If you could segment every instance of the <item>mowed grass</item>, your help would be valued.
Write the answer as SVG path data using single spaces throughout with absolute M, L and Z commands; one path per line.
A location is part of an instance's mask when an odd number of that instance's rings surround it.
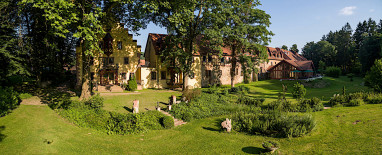
M 133 100 L 137 99 L 138 101 L 139 99 L 139 111 L 155 110 L 155 108 L 158 102 L 161 108 L 166 108 L 170 98 L 173 95 L 177 96 L 180 100 L 181 92 L 177 91 L 167 90 L 158 90 L 148 89 L 146 90 L 138 91 L 138 93 L 136 94 L 130 94 L 118 95 L 122 93 L 105 93 L 101 96 L 105 98 L 104 103 L 104 108 L 105 110 L 117 112 L 122 113 L 130 113 L 132 112 Z
M 334 108 L 314 113 L 313 114 L 317 120 L 317 127 L 309 134 L 303 137 L 295 138 L 275 138 L 249 135 L 241 133 L 229 133 L 221 132 L 219 125 L 223 117 L 216 117 L 193 121 L 173 129 L 149 131 L 148 133 L 144 133 L 131 135 L 109 135 L 86 128 L 81 128 L 69 123 L 52 110 L 47 106 L 26 105 L 22 105 L 8 116 L 0 118 L 0 146 L 1 154 L 120 154 L 247 154 L 260 153 L 262 149 L 261 143 L 265 140 L 274 140 L 280 142 L 281 146 L 280 150 L 282 154 L 382 154 L 382 105 L 365 105 L 358 107 L 346 107 Z M 352 124 L 359 119 L 358 124 Z M 49 145 L 47 141 L 51 142 Z
M 348 77 L 342 76 L 338 78 L 325 77 L 321 80 L 317 80 L 310 83 L 318 83 L 318 82 L 327 84 L 327 86 L 320 88 L 305 87 L 307 91 L 305 98 L 319 97 L 325 103 L 330 100 L 331 96 L 332 98 L 334 94 L 341 94 L 345 85 L 346 93 L 350 93 L 364 91 L 369 91 L 370 89 L 362 85 L 363 79 L 359 77 L 354 77 L 352 82 Z M 265 98 L 266 103 L 277 100 L 279 92 L 282 92 L 282 84 L 286 85 L 287 89 L 286 98 L 294 102 L 296 102 L 292 95 L 293 89 L 293 85 L 299 81 L 285 80 L 282 81 L 278 80 L 267 80 L 263 81 L 254 82 L 247 84 L 237 84 L 237 86 L 244 85 L 249 87 L 250 91 L 248 95 L 258 97 Z

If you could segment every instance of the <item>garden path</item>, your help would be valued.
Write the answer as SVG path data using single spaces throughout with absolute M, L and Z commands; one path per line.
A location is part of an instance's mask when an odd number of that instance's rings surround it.
M 175 127 L 181 125 L 188 123 L 186 122 L 185 122 L 182 120 L 177 119 L 172 116 L 172 115 L 167 112 L 161 110 L 160 112 L 161 112 L 166 115 L 169 116 L 171 116 L 174 120 L 174 125 Z
M 32 96 L 32 97 L 25 99 L 24 98 L 20 104 L 27 105 L 48 105 L 46 104 L 42 104 L 41 100 L 40 98 L 36 96 Z

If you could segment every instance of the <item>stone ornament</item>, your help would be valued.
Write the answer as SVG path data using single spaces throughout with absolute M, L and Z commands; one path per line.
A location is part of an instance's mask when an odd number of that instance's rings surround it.
M 172 104 L 168 105 L 168 110 L 171 111 L 172 105 L 170 105 Z
M 177 103 L 176 100 L 176 96 L 174 95 L 172 95 L 172 104 L 176 104 Z
M 139 100 L 134 100 L 133 103 L 133 113 L 138 113 L 139 111 Z
M 226 120 L 221 123 L 222 128 L 225 129 L 226 129 L 227 132 L 231 132 L 232 127 L 231 123 L 231 119 L 226 118 Z

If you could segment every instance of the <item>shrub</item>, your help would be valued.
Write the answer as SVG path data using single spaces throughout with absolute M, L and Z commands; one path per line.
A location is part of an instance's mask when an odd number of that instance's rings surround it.
M 265 111 L 262 113 L 246 113 L 242 112 L 234 114 L 232 117 L 233 129 L 240 132 L 246 132 L 251 134 L 262 135 L 277 135 L 283 137 L 297 137 L 302 136 L 312 131 L 316 124 L 316 123 L 312 116 L 308 114 L 301 114 L 297 115 L 293 114 L 281 113 L 277 111 Z
M 354 100 L 350 100 L 347 104 L 344 105 L 349 106 L 359 106 L 363 104 L 364 103 L 362 99 L 352 99 Z
M 329 67 L 327 67 L 325 73 L 326 75 L 331 77 L 338 78 L 341 74 L 341 69 L 337 67 L 333 66 Z
M 304 112 L 312 110 L 313 111 L 321 111 L 325 108 L 324 107 L 320 99 L 316 97 L 314 97 L 310 99 L 303 99 L 299 101 L 300 110 L 298 111 Z
M 123 90 L 128 90 L 129 88 L 128 89 L 128 84 L 127 83 L 123 83 L 121 86 Z
M 154 130 L 163 129 L 163 119 L 165 115 L 157 111 L 149 111 L 141 113 L 135 114 L 122 114 L 114 112 L 109 112 L 100 108 L 95 108 L 90 105 L 93 105 L 88 103 L 77 101 L 72 101 L 67 107 L 66 109 L 63 108 L 59 110 L 60 115 L 66 118 L 71 122 L 81 127 L 88 127 L 103 131 L 109 134 L 127 134 L 143 132 L 149 130 Z
M 352 73 L 347 74 L 347 77 L 350 78 L 350 81 L 353 81 L 354 74 Z
M 374 89 L 374 91 L 378 92 L 382 92 L 382 79 L 381 81 L 382 73 L 382 59 L 378 59 L 380 60 L 375 60 L 374 64 L 367 73 L 365 77 L 365 84 L 370 87 Z
M 287 100 L 285 100 L 281 99 L 281 100 L 274 101 L 266 105 L 264 108 L 268 110 L 275 110 L 287 112 L 285 111 L 294 112 L 300 111 L 299 110 L 298 104 L 295 104 Z
M 304 97 L 306 93 L 306 88 L 303 87 L 305 86 L 299 83 L 295 83 L 293 87 L 294 89 L 292 93 L 293 97 L 298 99 L 303 98 L 304 98 Z
M 265 99 L 262 98 L 260 99 L 255 98 L 246 96 L 243 96 L 238 99 L 238 103 L 248 105 L 261 106 L 265 100 Z
M 3 116 L 7 115 L 9 113 L 14 109 L 20 104 L 21 100 L 18 93 L 11 88 L 7 87 L 0 87 L 0 117 Z
M 164 128 L 169 129 L 173 127 L 174 127 L 174 119 L 170 116 L 166 116 L 162 118 L 162 123 Z
M 199 89 L 186 89 L 183 91 L 182 98 L 186 98 L 187 101 L 190 101 L 197 97 L 199 97 L 201 94 L 201 90 Z
M 262 145 L 266 150 L 271 151 L 278 149 L 280 146 L 281 145 L 277 142 L 275 141 L 264 141 L 262 144 Z
M 240 91 L 241 90 L 237 87 L 232 87 L 230 91 L 230 93 L 236 93 Z
M 31 94 L 27 93 L 22 93 L 19 95 L 20 99 L 25 99 L 30 98 L 33 96 Z
M 382 94 L 368 94 L 365 100 L 367 102 L 365 103 L 372 104 L 381 104 L 382 102 Z
M 337 94 L 333 94 L 335 95 L 329 100 L 328 104 L 331 106 L 342 106 L 342 105 L 347 103 L 348 102 L 348 98 L 346 96 Z
M 85 105 L 89 105 L 90 107 L 95 109 L 99 109 L 103 107 L 103 103 L 104 99 L 98 94 L 95 95 L 91 97 L 87 100 L 85 101 Z
M 219 116 L 233 113 L 237 111 L 251 111 L 255 112 L 259 110 L 261 108 L 256 107 L 237 104 L 230 102 L 231 98 L 220 94 L 214 94 L 202 93 L 201 96 L 196 98 L 190 102 L 187 103 L 183 102 L 179 104 L 173 105 L 172 110 L 169 112 L 176 118 L 181 119 L 185 121 L 190 121 L 194 119 L 199 119 L 214 116 Z
M 131 91 L 135 91 L 137 88 L 137 83 L 135 77 L 133 76 L 128 82 L 128 90 Z

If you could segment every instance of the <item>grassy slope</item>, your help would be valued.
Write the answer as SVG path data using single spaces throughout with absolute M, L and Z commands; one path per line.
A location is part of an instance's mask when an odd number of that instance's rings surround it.
M 324 77 L 324 79 L 329 85 L 323 88 L 312 88 L 306 87 L 307 91 L 306 98 L 317 97 L 325 101 L 329 101 L 333 94 L 337 93 L 341 93 L 344 85 L 346 89 L 346 93 L 356 92 L 364 90 L 368 90 L 368 88 L 364 86 L 361 86 L 362 78 L 357 77 L 356 76 L 352 82 L 346 76 L 342 76 L 339 78 Z M 286 98 L 292 100 L 294 100 L 292 96 L 293 86 L 297 81 L 291 81 L 269 80 L 254 82 L 245 85 L 250 87 L 251 91 L 249 95 L 266 98 L 266 102 L 277 100 L 279 91 L 282 91 L 282 84 L 287 85 L 287 89 L 288 87 Z M 244 84 L 238 84 L 239 86 Z M 318 81 L 313 81 L 316 82 Z
M 365 105 L 358 107 L 345 107 L 335 108 L 313 113 L 317 120 L 317 128 L 310 134 L 301 138 L 283 139 L 248 135 L 241 133 L 226 133 L 218 131 L 221 118 L 211 118 L 194 121 L 171 130 L 161 130 L 135 135 L 109 135 L 90 129 L 77 127 L 67 122 L 47 106 L 22 105 L 8 116 L 0 118 L 0 149 L 2 154 L 16 154 L 20 153 L 31 154 L 51 153 L 70 154 L 78 153 L 83 154 L 153 154 L 182 154 L 186 153 L 199 154 L 230 154 L 257 153 L 262 150 L 261 143 L 265 140 L 275 140 L 281 142 L 281 152 L 287 154 L 382 154 L 382 105 Z M 149 103 L 146 107 L 153 107 L 157 101 L 168 101 L 168 97 L 174 92 L 153 92 L 156 90 L 144 90 L 141 95 L 131 96 L 106 97 L 105 109 L 114 110 L 120 112 L 126 112 L 122 107 L 125 102 L 129 103 L 137 97 L 141 102 L 145 100 Z M 359 85 L 361 79 L 355 79 L 355 82 L 346 82 L 347 78 L 343 77 L 339 79 L 325 78 L 333 81 L 329 87 L 320 89 L 308 89 L 308 97 L 326 95 L 330 96 L 341 91 L 343 85 L 347 86 L 348 92 L 365 89 Z M 281 81 L 271 80 L 251 84 L 252 95 L 269 97 L 275 99 L 281 87 Z M 283 81 L 282 83 L 294 84 L 294 81 Z M 45 139 L 54 142 L 51 144 L 46 144 Z M 357 120 L 361 120 L 359 124 L 351 124 Z M 289 86 L 289 92 L 293 87 Z
M 155 110 L 155 107 L 158 101 L 161 108 L 164 108 L 168 106 L 164 104 L 167 104 L 171 95 L 181 96 L 181 92 L 175 91 L 171 91 L 157 90 L 147 89 L 149 90 L 143 90 L 138 92 L 141 94 L 134 94 L 115 96 L 103 96 L 105 100 L 104 105 L 104 109 L 106 110 L 113 111 L 121 113 L 126 113 L 131 112 L 131 109 L 133 105 L 133 100 L 137 99 L 138 100 L 140 101 L 140 111 L 147 111 L 147 109 L 151 110 Z
M 282 139 L 248 135 L 241 133 L 224 133 L 219 131 L 219 118 L 212 118 L 191 122 L 183 126 L 168 130 L 161 130 L 135 135 L 107 135 L 91 129 L 84 128 L 80 128 L 68 123 L 46 106 L 22 105 L 7 117 L 0 118 L 0 123 L 4 128 L 0 133 L 6 137 L 0 143 L 0 149 L 3 154 L 14 154 L 18 153 L 29 154 L 53 153 L 68 154 L 80 153 L 81 154 L 90 154 L 94 153 L 99 154 L 153 154 L 182 154 L 186 153 L 201 154 L 227 154 L 258 153 L 261 149 L 261 145 L 262 141 L 271 139 L 279 141 L 282 147 L 281 152 L 287 154 L 380 154 L 382 149 L 382 105 L 366 105 L 359 107 L 351 107 L 335 108 L 315 113 L 314 114 L 317 119 L 318 126 L 311 134 L 304 137 L 290 139 L 286 138 Z M 46 139 L 54 143 L 48 144 L 43 141 Z M 362 120 L 357 124 L 351 124 L 356 120 Z

